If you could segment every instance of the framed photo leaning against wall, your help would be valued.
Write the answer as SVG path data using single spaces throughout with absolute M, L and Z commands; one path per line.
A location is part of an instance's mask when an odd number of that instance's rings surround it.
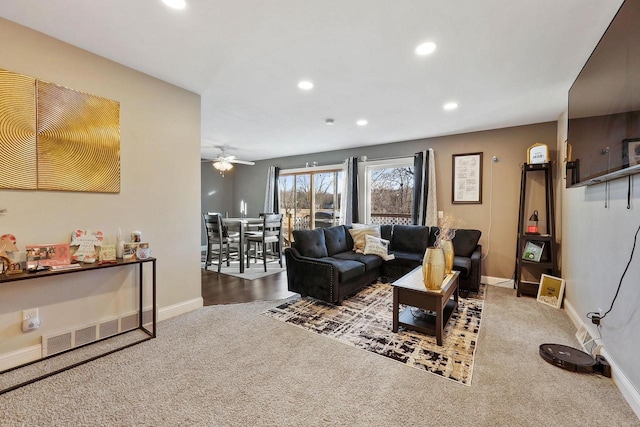
M 541 276 L 537 297 L 537 301 L 541 302 L 547 305 L 557 308 L 561 307 L 565 283 L 564 279 L 552 276 L 543 273 Z

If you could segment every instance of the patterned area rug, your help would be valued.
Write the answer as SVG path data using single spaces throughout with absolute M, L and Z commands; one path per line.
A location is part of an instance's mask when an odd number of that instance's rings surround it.
M 387 357 L 417 369 L 431 373 L 465 385 L 470 386 L 473 369 L 474 359 L 484 300 L 485 285 L 481 285 L 480 293 L 464 298 L 460 297 L 458 309 L 452 316 L 444 331 L 443 346 L 438 346 L 435 337 L 400 328 L 397 334 L 392 332 L 392 285 L 378 282 L 367 287 L 355 295 L 344 301 L 342 306 L 336 306 L 311 298 L 293 297 L 283 304 L 262 313 L 264 315 L 337 340 L 343 343 Z M 417 317 L 422 313 L 420 309 L 412 309 Z

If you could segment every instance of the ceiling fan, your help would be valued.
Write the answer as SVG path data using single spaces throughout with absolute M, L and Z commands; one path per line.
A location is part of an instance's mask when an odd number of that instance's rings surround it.
M 225 156 L 224 148 L 220 147 L 221 153 L 217 158 L 211 159 L 205 159 L 202 161 L 208 161 L 212 162 L 213 167 L 219 171 L 223 177 L 225 172 L 233 168 L 233 164 L 255 165 L 255 162 L 236 159 L 236 156 Z

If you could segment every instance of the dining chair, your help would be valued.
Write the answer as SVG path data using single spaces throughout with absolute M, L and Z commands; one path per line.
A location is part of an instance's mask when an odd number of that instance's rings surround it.
M 224 222 L 224 218 L 221 213 L 215 212 L 207 212 L 208 215 L 219 215 L 221 219 L 222 217 L 223 230 L 224 234 L 229 237 L 238 238 L 240 234 L 239 231 L 230 231 L 228 227 Z
M 231 244 L 240 242 L 237 237 L 229 234 L 224 225 L 221 215 L 217 213 L 208 213 L 203 215 L 203 219 L 207 235 L 207 245 L 205 263 L 204 269 L 206 270 L 209 265 L 213 264 L 212 257 L 217 256 L 218 273 L 221 272 L 222 261 L 226 261 L 227 266 L 230 266 L 230 262 L 232 251 Z M 239 247 L 235 252 L 237 254 L 240 249 Z
M 253 245 L 253 251 L 256 262 L 259 254 L 262 258 L 265 272 L 267 271 L 267 257 L 273 258 L 277 257 L 280 267 L 283 267 L 282 256 L 283 241 L 282 228 L 283 214 L 264 213 L 263 217 L 263 221 L 259 232 L 246 233 L 245 238 L 247 247 L 246 250 L 247 266 L 249 266 L 252 247 Z

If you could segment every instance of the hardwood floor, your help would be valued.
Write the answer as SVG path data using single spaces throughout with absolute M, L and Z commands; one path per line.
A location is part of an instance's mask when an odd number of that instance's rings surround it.
M 286 271 L 278 273 L 254 280 L 248 280 L 201 269 L 202 296 L 204 301 L 204 306 L 222 304 L 228 304 L 281 299 L 296 295 L 287 290 L 287 280 Z

